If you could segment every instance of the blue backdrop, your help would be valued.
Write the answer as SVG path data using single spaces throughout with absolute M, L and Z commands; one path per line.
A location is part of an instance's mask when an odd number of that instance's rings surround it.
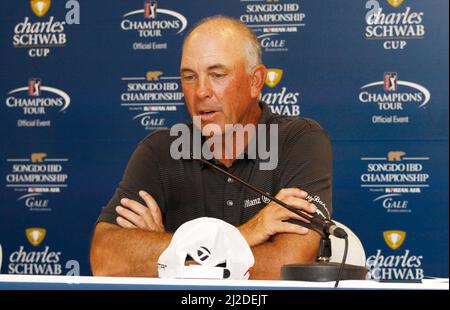
M 142 0 L 78 1 L 35 0 L 4 2 L 0 11 L 0 134 L 1 138 L 0 251 L 0 273 L 66 274 L 79 264 L 81 275 L 90 275 L 88 256 L 91 236 L 97 216 L 112 195 L 130 155 L 139 141 L 156 128 L 167 128 L 188 118 L 178 73 L 182 41 L 190 27 L 204 17 L 219 14 L 237 17 L 254 29 L 262 45 L 264 63 L 276 78 L 267 82 L 262 95 L 273 110 L 285 115 L 300 115 L 316 119 L 331 134 L 334 156 L 334 217 L 352 228 L 362 240 L 369 261 L 377 261 L 380 273 L 386 279 L 408 279 L 426 276 L 448 276 L 448 1 L 444 0 L 359 0 L 258 0 L 196 1 L 166 0 L 146 2 Z

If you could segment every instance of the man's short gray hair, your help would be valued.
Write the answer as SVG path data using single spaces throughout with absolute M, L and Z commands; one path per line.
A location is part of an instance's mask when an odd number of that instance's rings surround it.
M 251 28 L 250 28 L 244 23 L 237 19 L 227 16 L 219 15 L 208 17 L 201 20 L 193 26 L 187 34 L 183 43 L 183 49 L 185 44 L 191 33 L 201 26 L 207 23 L 214 22 L 218 22 L 222 21 L 230 24 L 242 33 L 245 44 L 244 47 L 247 60 L 246 71 L 249 73 L 253 67 L 257 65 L 262 64 L 262 52 L 260 44 L 256 35 Z

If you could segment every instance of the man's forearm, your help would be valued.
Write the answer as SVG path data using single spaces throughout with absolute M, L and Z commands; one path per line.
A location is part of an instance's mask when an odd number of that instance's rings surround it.
M 92 242 L 90 257 L 92 271 L 94 275 L 103 276 L 138 276 L 157 277 L 157 261 L 160 255 L 169 244 L 173 234 L 162 232 L 151 232 L 139 229 L 125 229 L 112 224 L 104 223 L 99 223 L 96 228 Z
M 257 246 L 252 247 L 252 251 L 255 258 L 255 264 L 250 273 L 250 279 L 255 280 L 279 280 L 281 267 L 286 264 L 301 263 L 310 263 L 315 261 L 318 252 L 320 236 L 316 233 L 311 231 L 307 234 L 301 236 L 293 234 L 279 234 L 275 236 L 269 241 L 267 241 Z

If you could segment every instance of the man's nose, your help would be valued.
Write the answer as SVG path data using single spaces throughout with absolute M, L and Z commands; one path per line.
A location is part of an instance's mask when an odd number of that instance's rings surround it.
M 198 97 L 201 98 L 210 98 L 212 95 L 212 91 L 210 82 L 208 78 L 209 77 L 202 77 L 198 79 L 198 80 L 196 92 Z

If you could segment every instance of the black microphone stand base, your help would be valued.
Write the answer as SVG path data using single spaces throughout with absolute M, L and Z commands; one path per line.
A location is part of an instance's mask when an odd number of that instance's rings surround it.
M 289 280 L 313 282 L 327 282 L 336 281 L 338 276 L 341 265 L 340 263 L 326 262 L 315 262 L 317 263 L 305 264 L 292 264 L 284 265 L 281 269 L 281 280 Z M 343 268 L 340 280 L 365 280 L 367 275 L 368 271 L 365 267 L 361 266 L 346 264 Z

